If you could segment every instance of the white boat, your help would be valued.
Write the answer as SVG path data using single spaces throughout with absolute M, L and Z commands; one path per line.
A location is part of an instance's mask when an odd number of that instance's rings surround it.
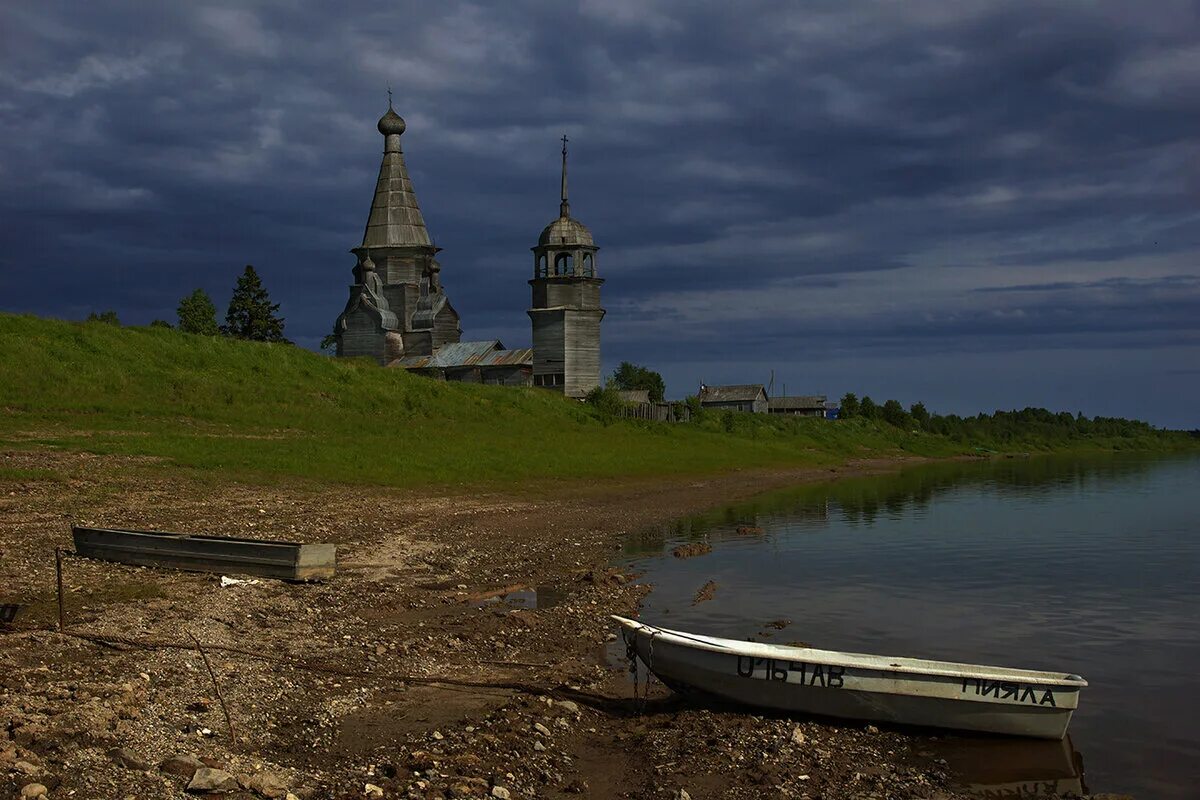
M 664 684 L 681 693 L 698 692 L 745 704 L 791 712 L 850 719 L 1062 740 L 1086 682 L 1079 675 L 832 651 L 731 640 L 670 630 L 615 616 L 627 645 Z

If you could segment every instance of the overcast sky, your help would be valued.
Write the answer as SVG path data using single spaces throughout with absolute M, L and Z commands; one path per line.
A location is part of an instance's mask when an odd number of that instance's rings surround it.
M 509 347 L 529 346 L 530 247 L 558 209 L 559 136 L 570 136 L 572 211 L 595 235 L 604 296 L 603 351 L 606 370 L 627 359 L 661 370 L 672 396 L 693 392 L 697 383 L 766 383 L 774 369 L 777 393 L 868 394 L 960 413 L 1027 406 L 1146 418 L 1160 425 L 1200 427 L 1200 6 L 1195 2 L 752 2 L 437 2 L 88 3 L 6 2 L 0 12 L 0 309 L 75 319 L 112 307 L 127 324 L 171 319 L 180 296 L 200 285 L 222 310 L 243 264 L 256 265 L 298 344 L 314 348 L 344 306 L 383 148 L 375 126 L 391 88 L 408 128 L 402 142 L 418 198 L 441 255 L 444 283 L 469 339 L 500 338 Z

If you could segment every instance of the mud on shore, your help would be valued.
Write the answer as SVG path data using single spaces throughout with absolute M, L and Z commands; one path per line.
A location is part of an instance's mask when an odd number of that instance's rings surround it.
M 634 614 L 647 587 L 609 566 L 624 536 L 643 527 L 790 484 L 836 477 L 828 469 L 745 473 L 712 478 L 537 485 L 518 492 L 438 492 L 302 485 L 269 488 L 180 477 L 156 478 L 152 469 L 105 457 L 28 452 L 0 453 L 3 466 L 67 473 L 69 480 L 0 481 L 0 601 L 26 604 L 11 631 L 0 634 L 0 795 L 18 797 L 23 787 L 41 783 L 50 798 L 180 798 L 200 774 L 222 781 L 228 797 L 635 797 L 960 798 L 923 737 L 861 725 L 837 725 L 685 703 L 656 684 L 635 700 L 625 664 L 612 658 L 610 613 Z M 54 547 L 70 547 L 68 524 L 192 531 L 338 543 L 339 576 L 323 584 L 295 584 L 266 580 L 223 588 L 218 576 L 154 570 L 71 558 L 64 561 L 69 635 L 55 633 Z M 188 647 L 190 633 L 204 644 L 232 724 L 232 735 L 201 655 Z M 553 587 L 554 605 L 530 606 L 535 587 Z M 887 469 L 887 464 L 865 462 L 835 472 L 851 475 Z

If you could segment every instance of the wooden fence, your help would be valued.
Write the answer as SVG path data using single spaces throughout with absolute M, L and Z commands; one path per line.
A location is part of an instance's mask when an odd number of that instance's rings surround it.
M 690 421 L 692 411 L 684 404 L 678 404 L 666 402 L 648 402 L 646 403 L 626 403 L 622 410 L 622 416 L 626 418 L 640 419 L 652 421 L 673 423 Z

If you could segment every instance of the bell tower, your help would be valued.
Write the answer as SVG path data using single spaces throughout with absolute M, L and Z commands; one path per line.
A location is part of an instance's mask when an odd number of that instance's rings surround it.
M 597 247 L 588 228 L 571 216 L 567 185 L 567 138 L 563 135 L 560 215 L 542 230 L 537 246 L 532 248 L 534 256 L 534 276 L 529 282 L 532 288 L 532 303 L 528 312 L 532 323 L 533 361 L 533 385 L 561 391 L 566 397 L 581 398 L 600 384 L 600 325 L 606 311 L 600 307 L 600 288 L 604 280 L 598 276 L 596 264 Z

